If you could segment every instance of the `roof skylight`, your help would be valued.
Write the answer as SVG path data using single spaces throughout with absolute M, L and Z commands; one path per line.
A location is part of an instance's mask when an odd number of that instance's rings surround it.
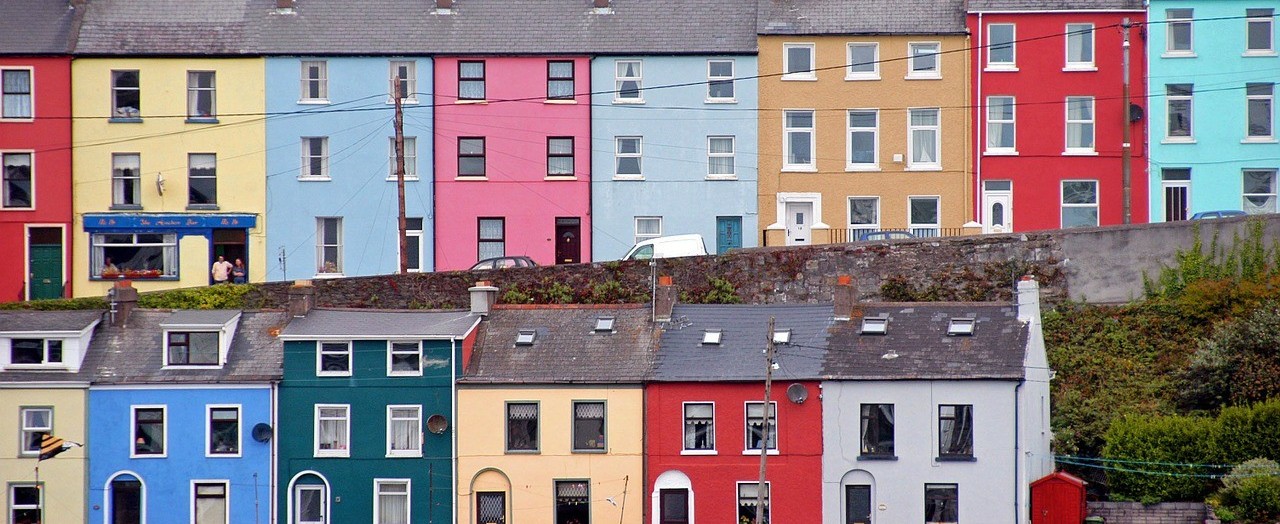
M 705 330 L 702 341 L 702 345 L 720 345 L 722 338 L 722 330 Z
M 517 336 L 515 344 L 521 346 L 528 346 L 533 344 L 535 338 L 536 332 L 532 330 L 519 330 Z
M 887 324 L 888 318 L 883 316 L 878 317 L 864 317 L 861 330 L 861 334 L 868 335 L 883 335 L 887 333 Z
M 791 339 L 791 333 L 792 335 L 790 328 L 785 330 L 775 330 L 772 335 L 772 339 L 773 343 L 778 344 L 789 344 Z
M 611 316 L 604 316 L 600 317 L 597 317 L 594 330 L 597 332 L 612 332 L 614 328 L 615 317 Z
M 951 318 L 949 324 L 947 334 L 950 336 L 971 336 L 974 332 L 976 321 L 974 318 Z

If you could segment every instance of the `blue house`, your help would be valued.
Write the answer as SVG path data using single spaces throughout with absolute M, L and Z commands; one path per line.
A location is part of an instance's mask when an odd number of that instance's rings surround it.
M 1243 210 L 1250 213 L 1276 213 L 1276 174 L 1280 164 L 1275 127 L 1275 84 L 1280 60 L 1276 45 L 1276 3 L 1235 0 L 1151 0 L 1149 4 L 1148 42 L 1150 130 L 1150 221 L 1184 220 L 1197 212 L 1209 210 Z
M 357 522 L 448 522 L 452 521 L 455 400 L 454 379 L 459 376 L 462 347 L 473 343 L 475 329 L 480 317 L 467 311 L 310 310 L 298 304 L 298 286 L 291 291 L 291 311 L 296 315 L 279 336 L 284 342 L 284 376 L 280 383 L 277 502 L 278 522 L 322 524 Z
M 185 311 L 132 309 L 132 304 L 121 302 L 113 320 L 102 324 L 88 351 L 95 375 L 89 388 L 87 455 L 91 456 L 88 477 L 88 522 L 189 524 L 270 522 L 273 418 L 272 408 L 273 384 L 280 377 L 281 351 L 274 335 L 288 318 L 284 312 L 221 310 Z
M 432 60 L 411 54 L 426 48 L 400 32 L 388 31 L 378 9 L 391 6 L 385 2 L 363 2 L 346 7 L 336 2 L 324 2 L 278 10 L 263 19 L 262 51 L 265 55 L 266 125 L 268 280 L 387 274 L 399 271 L 398 209 L 393 121 L 393 91 L 398 77 L 404 110 L 405 191 L 409 271 L 433 271 L 433 157 Z

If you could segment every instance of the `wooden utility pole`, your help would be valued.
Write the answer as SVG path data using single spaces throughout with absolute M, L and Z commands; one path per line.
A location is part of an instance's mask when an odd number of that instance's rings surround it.
M 770 439 L 770 433 L 769 429 L 771 424 L 770 407 L 772 373 L 775 357 L 774 334 L 775 318 L 770 317 L 766 335 L 767 341 L 765 356 L 766 369 L 764 391 L 763 422 L 761 441 L 759 478 L 757 488 L 757 498 L 755 520 L 755 524 L 767 524 L 764 519 L 765 505 L 767 460 Z
M 1123 116 L 1122 145 L 1122 157 L 1123 213 L 1123 224 L 1132 224 L 1131 209 L 1131 129 L 1132 121 L 1131 117 L 1130 86 L 1130 19 L 1126 17 L 1122 21 L 1121 28 L 1123 36 L 1122 50 L 1123 54 L 1122 107 Z
M 394 127 L 395 167 L 398 195 L 398 227 L 399 249 L 399 273 L 404 274 L 408 272 L 408 251 L 405 194 L 404 138 L 403 131 L 403 113 L 401 88 L 402 82 L 398 74 L 393 80 L 394 114 Z

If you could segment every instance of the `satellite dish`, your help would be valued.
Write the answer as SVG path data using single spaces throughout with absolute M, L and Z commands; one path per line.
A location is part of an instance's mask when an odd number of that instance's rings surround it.
M 796 404 L 801 404 L 806 401 L 809 395 L 806 386 L 800 383 L 794 383 L 787 387 L 786 392 L 787 398 L 792 402 Z
M 435 434 L 441 434 L 445 432 L 448 427 L 448 420 L 442 415 L 438 414 L 434 414 L 427 418 L 426 426 L 429 431 Z
M 251 429 L 251 435 L 254 440 L 261 443 L 266 443 L 270 441 L 273 435 L 273 429 L 268 423 L 258 423 Z

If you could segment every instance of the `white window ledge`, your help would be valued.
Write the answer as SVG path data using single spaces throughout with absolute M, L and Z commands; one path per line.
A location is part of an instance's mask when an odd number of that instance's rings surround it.
M 402 99 L 401 102 L 402 105 L 416 105 L 420 102 L 415 98 L 413 99 Z M 385 103 L 389 105 L 394 105 L 394 99 L 392 98 L 388 97 Z
M 715 450 L 682 450 L 680 454 L 688 456 L 713 456 L 718 455 L 718 452 Z
M 542 103 L 550 105 L 573 105 L 578 104 L 578 101 L 575 99 L 547 99 Z
M 780 170 L 783 172 L 792 172 L 815 173 L 818 171 L 816 166 L 785 166 Z
M 404 179 L 405 182 L 413 182 L 420 181 L 420 176 L 405 176 Z M 397 178 L 394 176 L 390 176 L 386 178 L 386 182 L 396 182 Z
M 465 182 L 470 181 L 475 182 L 488 181 L 488 176 L 456 176 L 454 181 L 460 181 Z
M 909 75 L 903 78 L 906 80 L 941 80 L 942 76 L 939 74 L 934 75 Z
M 345 274 L 341 273 L 316 273 L 313 278 L 318 279 L 343 278 Z M 350 376 L 349 375 L 341 375 L 344 376 Z
M 847 165 L 845 171 L 848 172 L 881 172 L 882 170 L 878 163 L 873 165 Z
M 1100 154 L 1095 150 L 1069 150 L 1062 153 L 1063 156 L 1097 156 Z
M 738 100 L 735 98 L 706 98 L 703 103 L 710 104 L 737 104 Z
M 549 175 L 544 177 L 544 181 L 576 181 L 578 178 L 574 175 Z
M 614 175 L 611 180 L 618 181 L 642 181 L 645 179 L 643 175 Z
M 735 175 L 708 175 L 704 178 L 709 181 L 735 181 L 739 178 Z
M 1247 51 L 1242 54 L 1242 57 L 1250 58 L 1255 57 L 1274 57 L 1278 56 L 1276 51 L 1272 50 L 1257 50 L 1253 51 Z
M 944 170 L 940 165 L 927 165 L 925 166 L 908 166 L 904 168 L 904 171 L 923 172 L 935 172 Z
M 1080 65 L 1068 65 L 1061 70 L 1064 72 L 1094 72 L 1098 71 L 1097 67 L 1092 64 L 1084 64 Z
M 456 105 L 487 105 L 489 101 L 483 100 L 459 99 L 452 102 Z
M 1241 140 L 1241 144 L 1277 144 L 1277 139 L 1273 137 L 1254 137 L 1252 138 L 1246 138 Z
M 616 98 L 611 102 L 614 104 L 644 104 L 645 102 L 644 98 L 634 99 L 620 99 Z
M 881 75 L 849 75 L 847 74 L 844 79 L 846 81 L 876 81 L 881 80 Z
M 298 176 L 296 180 L 303 182 L 327 182 L 333 179 L 330 177 Z
M 1160 55 L 1161 58 L 1195 58 L 1197 57 L 1196 53 L 1192 52 L 1166 52 Z
M 760 456 L 760 450 L 744 450 L 741 455 Z M 769 449 L 767 454 L 771 456 L 779 455 L 779 451 L 776 449 Z
M 984 156 L 1017 156 L 1019 155 L 1018 151 L 1014 150 L 996 150 L 985 150 L 983 153 Z
M 1019 68 L 1015 65 L 989 65 L 982 71 L 987 72 L 1018 72 Z
M 302 105 L 328 105 L 332 103 L 327 99 L 302 99 L 297 101 L 297 104 Z
M 1193 138 L 1183 138 L 1175 137 L 1173 138 L 1166 138 L 1161 140 L 1160 144 L 1194 144 L 1198 142 Z

